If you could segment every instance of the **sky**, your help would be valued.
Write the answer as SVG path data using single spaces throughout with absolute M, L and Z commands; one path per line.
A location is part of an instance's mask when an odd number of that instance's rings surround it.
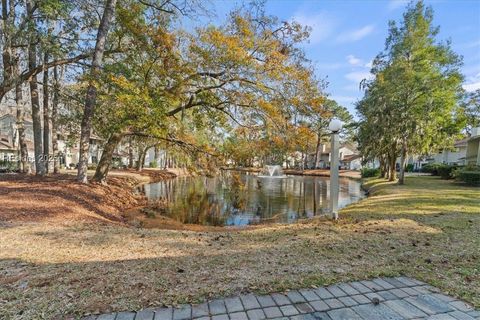
M 328 84 L 326 91 L 330 97 L 349 109 L 355 116 L 354 102 L 364 95 L 359 88 L 359 81 L 369 77 L 370 64 L 373 58 L 383 49 L 388 30 L 388 20 L 400 21 L 408 1 L 398 0 L 372 0 L 368 1 L 358 0 L 266 0 L 266 12 L 285 21 L 295 21 L 312 28 L 309 42 L 302 45 L 308 58 L 314 63 L 318 76 L 327 80 Z M 471 91 L 480 88 L 480 0 L 433 0 L 424 2 L 434 8 L 434 25 L 440 26 L 439 40 L 451 40 L 453 50 L 463 57 L 464 66 L 461 68 L 465 77 L 464 90 Z M 228 12 L 241 2 L 213 0 L 212 4 L 216 13 L 217 23 L 225 18 Z

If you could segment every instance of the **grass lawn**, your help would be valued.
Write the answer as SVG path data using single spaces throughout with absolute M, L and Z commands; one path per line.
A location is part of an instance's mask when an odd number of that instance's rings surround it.
M 472 188 L 433 177 L 408 177 L 404 187 L 378 180 L 370 180 L 365 184 L 372 189 L 370 197 L 341 211 L 339 222 L 316 220 L 290 225 L 279 225 L 228 231 L 200 231 L 141 229 L 114 224 L 71 223 L 58 224 L 45 221 L 0 224 L 0 314 L 9 319 L 48 319 L 92 312 L 118 311 L 189 302 L 198 302 L 214 297 L 226 296 L 242 292 L 270 292 L 357 279 L 404 274 L 430 283 L 453 295 L 480 307 L 480 188 Z

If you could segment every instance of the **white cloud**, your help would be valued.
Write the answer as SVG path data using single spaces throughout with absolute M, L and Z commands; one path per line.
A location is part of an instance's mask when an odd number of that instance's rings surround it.
M 363 79 L 365 79 L 369 80 L 373 78 L 373 76 L 370 72 L 362 71 L 357 71 L 355 72 L 351 72 L 345 75 L 345 78 L 356 83 L 360 83 Z
M 353 55 L 348 55 L 346 58 L 349 64 L 353 66 L 358 66 L 362 64 L 363 63 L 361 59 L 358 58 Z
M 463 89 L 467 91 L 468 92 L 472 92 L 476 90 L 480 89 L 480 73 L 478 73 L 475 75 L 467 78 L 467 83 L 463 85 Z
M 351 96 L 333 96 L 330 98 L 334 100 L 337 102 L 341 105 L 346 105 L 355 103 L 357 101 L 357 97 Z
M 351 42 L 357 41 L 362 39 L 373 32 L 374 30 L 374 26 L 372 25 L 366 25 L 364 27 L 346 32 L 342 33 L 338 36 L 336 40 L 340 43 Z
M 480 89 L 480 80 L 479 82 L 467 84 L 463 85 L 464 90 L 466 90 L 468 92 L 472 92 L 477 90 Z
M 345 90 L 353 92 L 359 92 L 360 90 L 360 88 L 359 83 L 355 83 L 351 82 L 353 83 L 346 85 L 341 88 L 344 90 Z
M 388 9 L 389 11 L 393 11 L 404 6 L 408 3 L 408 0 L 391 0 L 388 4 Z
M 370 60 L 369 62 L 364 65 L 364 67 L 371 69 L 373 65 L 373 60 Z
M 311 27 L 311 30 L 309 40 L 311 44 L 316 44 L 330 37 L 334 30 L 337 25 L 336 19 L 324 12 L 321 12 L 313 14 L 301 12 L 297 12 L 292 18 L 291 20 L 297 22 L 303 26 L 307 26 Z

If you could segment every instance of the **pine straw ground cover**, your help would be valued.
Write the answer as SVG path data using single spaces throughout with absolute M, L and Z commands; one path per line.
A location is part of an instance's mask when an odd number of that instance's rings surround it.
M 201 231 L 142 229 L 112 224 L 31 222 L 4 223 L 0 230 L 0 316 L 9 319 L 62 319 L 68 316 L 77 317 L 86 313 L 116 311 L 190 302 L 199 302 L 211 298 L 246 292 L 263 293 L 379 276 L 408 275 L 430 283 L 453 295 L 480 306 L 480 189 L 467 187 L 432 177 L 408 177 L 405 186 L 399 186 L 379 180 L 371 180 L 366 185 L 372 188 L 370 197 L 341 211 L 341 219 L 336 223 L 318 220 L 289 225 L 278 225 L 231 231 Z

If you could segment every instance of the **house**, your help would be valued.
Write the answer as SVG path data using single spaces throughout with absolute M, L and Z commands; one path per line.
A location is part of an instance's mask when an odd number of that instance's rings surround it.
M 19 152 L 18 132 L 17 127 L 17 120 L 12 108 L 11 108 L 9 112 L 0 116 L 0 159 L 3 160 L 10 161 L 18 156 Z M 33 162 L 34 149 L 33 140 L 33 126 L 32 121 L 26 119 L 24 120 L 25 136 L 28 153 Z
M 19 152 L 19 143 L 17 121 L 15 112 L 15 108 L 11 107 L 6 109 L 6 113 L 0 116 L 0 160 L 9 161 L 17 161 Z M 62 167 L 71 168 L 75 167 L 79 159 L 79 150 L 78 143 L 74 144 L 70 143 L 62 134 L 57 133 L 58 149 L 58 161 Z M 27 147 L 30 165 L 34 168 L 34 159 L 33 124 L 30 119 L 24 118 L 25 140 Z M 92 135 L 90 142 L 89 156 L 88 163 L 97 163 L 101 155 L 102 139 L 96 135 Z M 52 161 L 49 166 L 54 166 Z
M 426 162 L 435 163 L 441 163 L 451 165 L 465 165 L 465 159 L 467 151 L 467 144 L 468 138 L 455 141 L 453 150 L 445 149 L 437 153 L 430 156 L 425 159 Z
M 472 132 L 471 137 L 467 138 L 467 142 L 465 160 L 465 164 L 468 165 L 475 165 L 480 166 L 480 127 L 472 128 Z
M 340 159 L 340 165 L 342 169 L 351 170 L 360 170 L 362 167 L 362 157 L 358 154 L 351 154 L 349 155 L 345 155 L 341 161 Z
M 480 136 L 480 127 L 472 128 L 472 133 L 470 137 L 455 141 L 453 150 L 445 149 L 435 154 L 433 154 L 424 158 L 422 164 L 427 163 L 441 163 L 451 165 L 480 165 L 480 152 L 479 148 Z
M 339 149 L 339 154 L 340 168 L 348 170 L 358 170 L 362 168 L 362 158 L 354 144 L 348 142 L 341 145 Z M 317 162 L 317 167 L 324 169 L 329 168 L 331 159 L 331 147 L 324 144 L 320 145 L 318 164 Z

